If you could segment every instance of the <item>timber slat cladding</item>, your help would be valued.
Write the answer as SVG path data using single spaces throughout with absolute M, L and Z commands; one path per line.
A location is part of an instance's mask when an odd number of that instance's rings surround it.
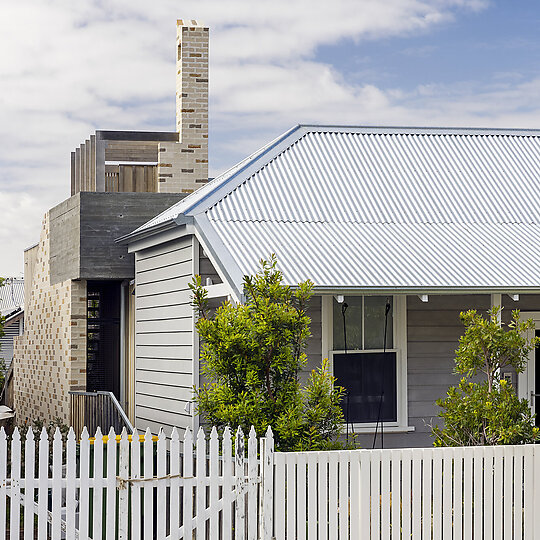
M 105 152 L 105 157 L 106 161 L 136 161 L 140 162 L 144 161 L 153 162 L 158 162 L 158 145 L 156 141 L 107 141 L 107 146 Z
M 157 186 L 156 167 L 152 165 L 107 165 L 105 173 L 105 190 L 108 192 L 133 192 L 146 193 L 151 192 L 153 193 L 157 191 Z

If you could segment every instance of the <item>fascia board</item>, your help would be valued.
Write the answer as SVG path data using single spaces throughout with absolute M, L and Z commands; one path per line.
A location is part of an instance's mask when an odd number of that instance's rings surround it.
M 128 253 L 132 253 L 158 245 L 175 239 L 194 234 L 194 229 L 193 225 L 189 224 L 180 225 L 174 224 L 174 226 L 161 231 L 130 242 L 128 246 Z
M 288 131 L 272 145 L 265 150 L 233 174 L 213 190 L 184 210 L 183 215 L 199 215 L 206 211 L 235 189 L 256 172 L 308 132 L 303 126 L 296 126 Z
M 381 295 L 390 294 L 405 294 L 416 295 L 421 294 L 444 295 L 467 294 L 490 294 L 494 293 L 507 294 L 536 294 L 540 293 L 540 287 L 501 287 L 497 286 L 491 287 L 388 287 L 342 286 L 332 285 L 334 286 L 314 286 L 313 291 L 314 294 L 334 295 L 335 294 L 377 294 Z M 296 284 L 290 287 L 296 288 Z
M 244 275 L 229 251 L 222 242 L 208 218 L 205 214 L 200 214 L 194 218 L 194 227 L 196 236 L 214 266 L 224 281 L 228 284 L 232 291 L 236 301 L 240 302 L 242 298 Z

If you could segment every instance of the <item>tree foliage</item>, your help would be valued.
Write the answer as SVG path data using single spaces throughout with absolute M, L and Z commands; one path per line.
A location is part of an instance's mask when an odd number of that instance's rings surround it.
M 306 363 L 305 346 L 310 333 L 309 328 L 310 320 L 306 312 L 307 303 L 312 294 L 312 284 L 308 280 L 294 289 L 282 284 L 282 277 L 274 256 L 268 261 L 261 261 L 261 269 L 256 275 L 244 277 L 245 303 L 224 302 L 213 314 L 209 309 L 206 291 L 202 286 L 200 277 L 196 276 L 191 286 L 194 304 L 199 314 L 196 326 L 202 340 L 201 369 L 208 382 L 194 391 L 197 412 L 203 414 L 208 422 L 222 429 L 227 425 L 234 429 L 240 426 L 246 433 L 252 424 L 260 436 L 271 426 L 274 432 L 276 447 L 281 450 L 303 450 L 328 448 L 340 434 L 343 416 L 340 406 L 344 389 L 335 386 L 326 361 L 316 370 L 312 372 L 306 385 L 301 387 L 298 375 Z
M 505 380 L 501 380 L 501 370 L 511 368 L 520 373 L 524 371 L 528 355 L 539 343 L 540 339 L 527 337 L 527 332 L 534 329 L 534 321 L 521 321 L 519 311 L 513 311 L 511 319 L 507 325 L 499 322 L 500 308 L 494 306 L 485 318 L 473 310 L 461 313 L 461 319 L 465 327 L 465 334 L 461 337 L 456 354 L 455 373 L 463 376 L 458 386 L 450 388 L 445 399 L 441 399 L 436 402 L 442 409 L 438 415 L 445 422 L 442 427 L 436 426 L 432 428 L 436 446 L 456 446 L 518 444 L 532 442 L 537 439 L 538 433 L 527 400 L 518 398 L 513 387 Z

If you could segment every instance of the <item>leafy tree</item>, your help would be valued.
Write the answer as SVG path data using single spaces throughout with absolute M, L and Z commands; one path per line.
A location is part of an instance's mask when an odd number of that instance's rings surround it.
M 513 311 L 510 323 L 506 325 L 499 323 L 500 307 L 493 307 L 485 318 L 473 310 L 461 313 L 461 319 L 466 329 L 457 349 L 455 372 L 464 376 L 457 387 L 450 388 L 445 399 L 441 399 L 436 402 L 442 409 L 438 416 L 444 420 L 444 427 L 436 426 L 432 428 L 436 446 L 459 446 L 513 444 L 529 443 L 537 440 L 539 431 L 535 424 L 527 400 L 518 398 L 512 386 L 500 378 L 501 369 L 512 368 L 518 373 L 523 372 L 529 354 L 539 342 L 539 338 L 526 338 L 526 332 L 534 328 L 534 321 L 520 321 L 519 311 Z M 481 382 L 469 380 L 482 373 Z
M 198 412 L 203 414 L 208 422 L 220 428 L 241 426 L 245 433 L 253 425 L 259 435 L 263 435 L 269 426 L 274 430 L 276 448 L 283 450 L 323 449 L 331 446 L 340 434 L 343 415 L 340 405 L 344 390 L 334 385 L 335 380 L 328 371 L 326 360 L 319 369 L 312 372 L 306 385 L 302 388 L 299 382 L 299 373 L 306 362 L 305 345 L 310 333 L 309 328 L 310 320 L 306 313 L 307 303 L 312 294 L 312 282 L 301 283 L 294 290 L 282 283 L 282 273 L 276 268 L 276 259 L 273 255 L 269 261 L 261 261 L 261 269 L 256 275 L 244 277 L 245 303 L 237 305 L 226 301 L 212 314 L 209 309 L 206 290 L 202 287 L 200 276 L 196 276 L 190 286 L 193 294 L 193 302 L 199 314 L 196 326 L 203 341 L 202 354 L 202 371 L 209 382 L 195 389 L 195 401 Z

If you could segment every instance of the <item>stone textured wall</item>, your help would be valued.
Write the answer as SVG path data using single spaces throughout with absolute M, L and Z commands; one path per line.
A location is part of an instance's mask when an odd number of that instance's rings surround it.
M 25 328 L 24 335 L 16 339 L 14 357 L 14 405 L 18 422 L 37 419 L 50 420 L 57 417 L 69 424 L 69 390 L 86 390 L 86 281 L 65 281 L 55 285 L 50 284 L 49 247 L 49 213 L 44 219 L 39 245 L 29 253 L 33 260 L 25 262 L 25 285 L 30 284 L 28 289 L 29 293 L 25 301 Z
M 159 142 L 158 163 L 158 191 L 168 193 L 182 192 L 187 193 L 193 192 L 208 181 L 208 57 L 209 31 L 208 27 L 201 26 L 195 21 L 187 21 L 177 20 L 176 120 L 179 142 Z

